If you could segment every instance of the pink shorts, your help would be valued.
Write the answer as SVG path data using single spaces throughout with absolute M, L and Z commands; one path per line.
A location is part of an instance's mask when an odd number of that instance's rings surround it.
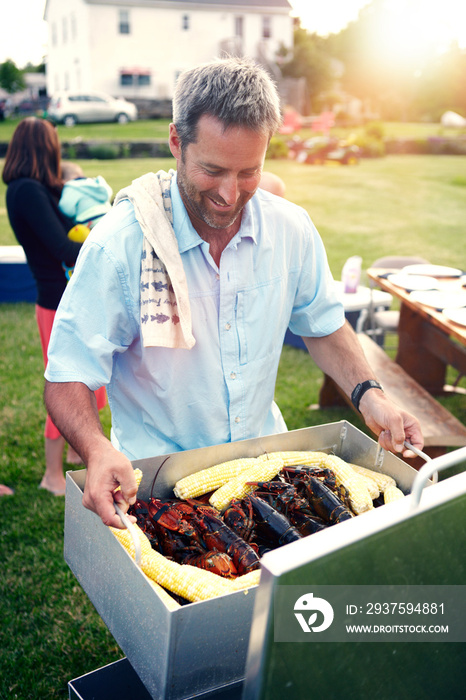
M 47 351 L 56 311 L 44 308 L 36 305 L 36 318 L 38 326 L 45 367 L 47 363 Z M 61 435 L 48 414 L 47 415 L 44 434 L 46 438 L 53 439 L 58 439 Z M 105 387 L 102 387 L 94 392 L 96 397 L 98 410 L 100 410 L 107 404 L 107 399 Z

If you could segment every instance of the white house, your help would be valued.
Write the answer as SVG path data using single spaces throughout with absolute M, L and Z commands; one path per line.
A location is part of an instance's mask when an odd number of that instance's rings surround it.
M 176 78 L 183 70 L 226 53 L 251 56 L 276 71 L 275 55 L 281 44 L 290 49 L 293 44 L 293 21 L 290 15 L 291 7 L 288 0 L 92 0 L 47 0 L 44 14 L 49 34 L 47 57 L 47 90 L 49 95 L 65 90 L 97 90 L 132 99 L 171 99 Z

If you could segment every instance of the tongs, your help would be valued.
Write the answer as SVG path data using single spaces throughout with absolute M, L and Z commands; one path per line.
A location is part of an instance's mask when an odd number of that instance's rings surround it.
M 426 463 L 433 461 L 431 457 L 422 451 L 412 445 L 408 441 L 404 441 L 404 446 L 418 456 L 426 461 Z M 436 471 L 432 473 L 431 478 L 433 483 L 437 483 L 438 479 L 438 472 Z

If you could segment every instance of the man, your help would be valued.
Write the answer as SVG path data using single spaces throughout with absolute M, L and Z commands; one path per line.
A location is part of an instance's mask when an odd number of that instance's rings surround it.
M 247 59 L 229 59 L 200 66 L 183 74 L 177 83 L 168 143 L 178 166 L 176 175 L 146 175 L 117 197 L 118 203 L 89 236 L 59 309 L 50 346 L 45 397 L 47 407 L 60 430 L 81 456 L 88 469 L 83 503 L 109 525 L 122 526 L 112 507 L 116 496 L 126 509 L 137 493 L 130 460 L 284 431 L 286 427 L 273 398 L 276 375 L 286 327 L 303 337 L 312 359 L 350 395 L 356 387 L 360 412 L 384 448 L 402 451 L 405 438 L 421 449 L 423 441 L 417 420 L 392 404 L 380 389 L 367 382 L 375 379 L 336 296 L 322 241 L 304 209 L 258 189 L 268 142 L 281 123 L 277 91 L 265 72 Z M 112 415 L 112 443 L 103 436 L 91 390 L 106 384 Z

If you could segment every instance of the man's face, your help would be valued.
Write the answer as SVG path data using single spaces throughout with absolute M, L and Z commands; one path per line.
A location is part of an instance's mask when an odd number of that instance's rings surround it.
M 181 196 L 194 226 L 200 235 L 214 232 L 208 229 L 228 229 L 236 223 L 236 231 L 239 227 L 241 211 L 255 192 L 259 184 L 268 141 L 267 134 L 259 134 L 246 128 L 233 126 L 225 131 L 221 121 L 211 115 L 204 115 L 199 119 L 196 142 L 188 144 L 182 151 L 174 123 L 170 125 L 170 148 L 177 161 L 177 181 Z

